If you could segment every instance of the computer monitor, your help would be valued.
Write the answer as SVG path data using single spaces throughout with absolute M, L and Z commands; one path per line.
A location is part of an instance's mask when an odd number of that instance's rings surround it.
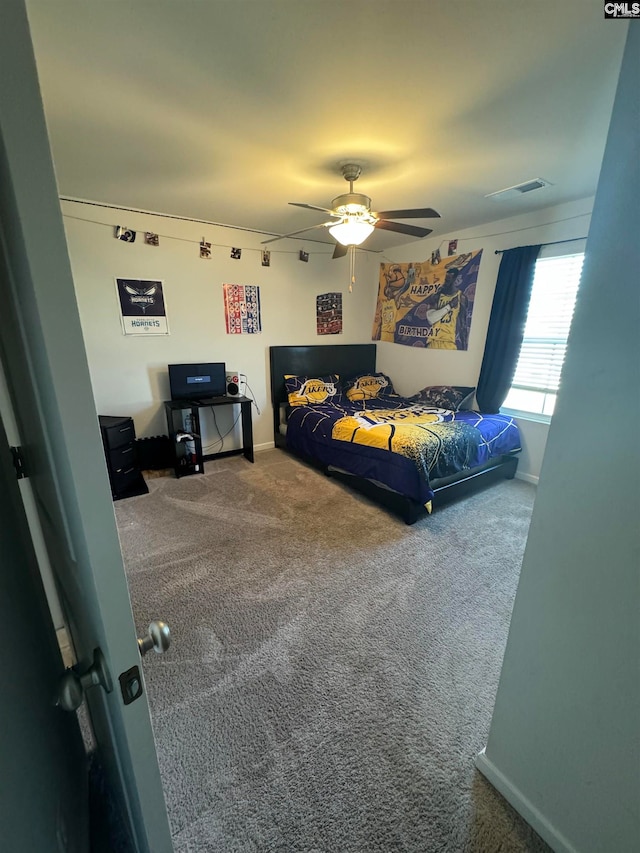
M 182 400 L 208 398 L 226 395 L 226 368 L 225 363 L 199 363 L 197 364 L 176 364 L 168 365 L 171 398 L 175 400 Z

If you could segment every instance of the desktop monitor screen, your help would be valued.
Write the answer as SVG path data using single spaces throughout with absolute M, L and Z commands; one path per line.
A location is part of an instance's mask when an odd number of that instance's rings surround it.
M 226 395 L 226 372 L 225 363 L 201 363 L 199 364 L 180 364 L 168 365 L 171 396 L 173 400 L 184 399 L 199 399 Z

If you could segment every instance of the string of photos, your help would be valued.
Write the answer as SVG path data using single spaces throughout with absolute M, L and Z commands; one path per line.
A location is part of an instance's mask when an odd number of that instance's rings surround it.
M 222 244 L 215 244 L 203 237 L 199 242 L 188 238 L 184 238 L 173 235 L 162 235 L 158 232 L 141 231 L 144 244 L 156 248 L 160 246 L 160 238 L 198 244 L 199 257 L 203 260 L 210 260 L 213 256 L 213 248 L 225 248 L 230 250 L 230 259 L 241 260 L 243 251 L 260 252 L 261 256 L 261 263 L 263 267 L 270 267 L 272 250 L 251 247 L 247 248 Z M 156 214 L 151 212 L 69 198 L 61 196 L 60 200 L 77 204 L 100 207 L 105 207 L 126 212 L 141 213 L 150 216 L 157 216 L 191 222 L 195 222 L 227 228 L 237 228 L 223 223 L 207 222 L 190 218 L 165 214 Z M 116 239 L 129 243 L 135 243 L 138 234 L 137 230 L 123 225 L 112 226 L 107 223 L 85 217 L 74 216 L 70 214 L 63 214 L 65 218 L 74 219 L 113 229 L 113 234 Z M 349 292 L 351 293 L 356 280 L 355 273 L 355 261 L 356 255 L 355 246 L 350 246 L 349 251 Z M 311 252 L 300 248 L 297 252 L 299 262 L 308 263 L 311 254 L 317 254 L 328 255 L 326 251 Z M 295 254 L 290 250 L 274 250 L 273 254 Z
M 348 289 L 351 294 L 356 281 L 356 246 L 349 246 L 349 281 Z M 114 230 L 114 235 L 117 239 L 130 243 L 134 243 L 138 232 L 127 227 L 118 225 Z M 199 257 L 204 260 L 210 260 L 212 256 L 213 243 L 203 237 L 199 243 Z M 157 247 L 160 243 L 160 235 L 154 232 L 144 232 L 143 237 L 145 245 Z M 260 251 L 262 267 L 271 267 L 271 250 L 263 249 L 252 249 L 248 251 Z M 230 259 L 241 260 L 243 248 L 226 246 L 230 251 Z M 298 253 L 298 260 L 308 264 L 310 255 L 308 251 L 301 249 Z M 184 239 L 171 237 L 168 239 Z
M 144 231 L 141 236 L 145 245 L 156 247 L 160 246 L 160 237 L 168 239 L 175 239 L 196 244 L 199 248 L 199 257 L 204 260 L 210 260 L 213 256 L 213 248 L 225 248 L 230 249 L 230 259 L 240 260 L 244 251 L 257 252 L 261 253 L 261 265 L 268 268 L 271 264 L 272 250 L 230 246 L 222 244 L 214 244 L 203 237 L 199 242 L 185 238 L 178 238 L 174 236 L 161 235 L 157 233 Z M 138 234 L 136 230 L 118 224 L 114 229 L 114 238 L 129 243 L 135 243 Z M 299 261 L 308 263 L 311 253 L 302 249 L 297 252 Z M 293 254 L 290 250 L 276 253 Z M 319 252 L 313 254 L 328 254 L 325 252 Z

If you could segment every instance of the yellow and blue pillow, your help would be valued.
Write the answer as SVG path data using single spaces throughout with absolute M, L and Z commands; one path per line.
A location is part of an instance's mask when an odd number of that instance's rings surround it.
M 339 404 L 343 401 L 338 373 L 322 376 L 307 376 L 285 375 L 285 385 L 288 397 L 288 404 L 292 407 L 306 405 Z
M 375 399 L 381 399 L 387 397 L 397 397 L 391 380 L 385 373 L 367 373 L 353 377 L 343 383 L 343 390 L 348 400 L 352 402 Z

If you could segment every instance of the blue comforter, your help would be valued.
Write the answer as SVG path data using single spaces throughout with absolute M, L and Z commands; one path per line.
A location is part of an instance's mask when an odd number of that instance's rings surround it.
M 433 498 L 432 482 L 484 464 L 493 458 L 521 449 L 519 431 L 513 419 L 505 415 L 438 409 L 414 403 L 399 397 L 387 397 L 353 404 L 339 405 L 305 405 L 292 408 L 287 421 L 287 446 L 292 450 L 347 472 L 382 484 L 425 505 Z

